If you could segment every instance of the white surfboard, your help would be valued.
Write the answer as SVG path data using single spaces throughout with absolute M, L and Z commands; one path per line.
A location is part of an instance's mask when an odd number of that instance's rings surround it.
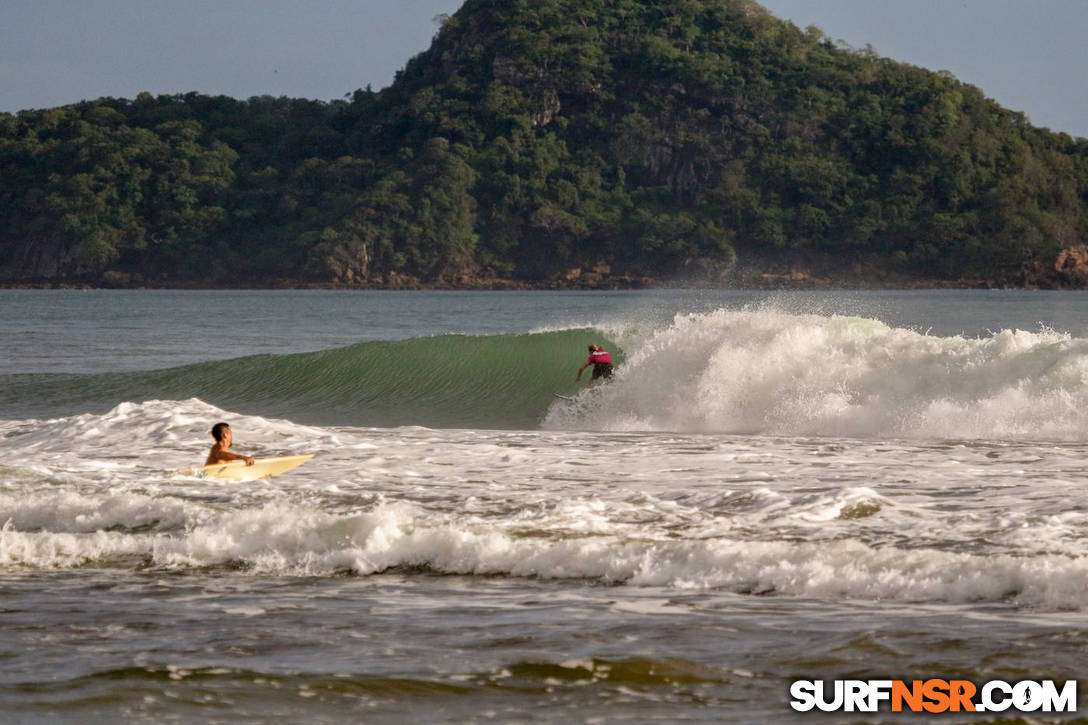
M 553 393 L 553 395 L 557 398 L 569 401 L 574 401 L 575 399 L 576 398 L 570 396 L 564 395 L 557 393 Z
M 186 470 L 176 471 L 178 475 L 192 476 L 202 479 L 208 479 L 243 482 L 267 478 L 283 473 L 299 466 L 312 458 L 314 454 L 299 455 L 261 459 L 257 459 L 253 466 L 247 466 L 245 461 L 232 461 L 225 463 L 208 465 Z

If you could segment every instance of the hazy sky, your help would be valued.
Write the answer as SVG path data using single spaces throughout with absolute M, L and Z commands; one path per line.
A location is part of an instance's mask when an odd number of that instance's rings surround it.
M 425 49 L 436 31 L 435 15 L 456 12 L 461 0 L 0 0 L 0 111 L 51 107 L 104 96 L 132 98 L 143 90 L 156 94 L 194 91 L 243 98 L 265 94 L 332 100 L 369 84 L 377 89 L 386 85 L 409 58 Z M 871 43 L 879 54 L 936 70 L 948 70 L 961 80 L 976 85 L 1002 105 L 1026 113 L 1034 124 L 1088 138 L 1088 0 L 765 0 L 761 3 L 776 15 L 804 27 L 815 24 L 829 36 L 859 48 Z

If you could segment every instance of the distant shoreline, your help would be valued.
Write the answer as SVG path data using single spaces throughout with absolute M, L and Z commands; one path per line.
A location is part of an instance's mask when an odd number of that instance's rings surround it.
M 450 283 L 425 282 L 413 279 L 402 279 L 392 283 L 371 283 L 353 284 L 280 280 L 264 283 L 222 283 L 202 284 L 191 281 L 173 280 L 151 283 L 116 284 L 99 281 L 59 281 L 0 282 L 0 289 L 75 290 L 325 290 L 350 291 L 608 291 L 674 289 L 715 289 L 800 291 L 903 290 L 971 289 L 1075 291 L 1088 289 L 1088 286 L 1045 282 L 1021 284 L 1005 281 L 981 279 L 936 280 L 895 277 L 873 278 L 819 277 L 796 273 L 792 274 L 761 273 L 741 275 L 716 281 L 684 279 L 665 280 L 641 277 L 604 278 L 593 280 L 561 279 L 537 282 L 499 278 L 478 279 L 470 282 Z

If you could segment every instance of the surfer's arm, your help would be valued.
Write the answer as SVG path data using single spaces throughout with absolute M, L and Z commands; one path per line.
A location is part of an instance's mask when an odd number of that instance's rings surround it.
M 591 363 L 588 359 L 587 362 L 580 367 L 576 376 L 576 382 L 580 381 L 581 374 Z

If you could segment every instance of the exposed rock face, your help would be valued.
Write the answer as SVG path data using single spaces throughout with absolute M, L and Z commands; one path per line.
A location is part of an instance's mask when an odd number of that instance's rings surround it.
M 329 274 L 334 282 L 344 284 L 362 284 L 370 280 L 371 275 L 370 271 L 371 257 L 369 245 L 365 243 L 354 240 L 347 243 L 333 247 L 331 252 L 325 261 Z
M 1064 280 L 1078 285 L 1088 284 L 1088 245 L 1080 245 L 1061 250 L 1057 257 L 1054 266 L 1054 271 Z
M 1017 281 L 1019 285 L 1030 287 L 1055 288 L 1081 288 L 1088 287 L 1088 245 L 1076 245 L 1061 250 L 1051 264 L 1037 261 L 1026 267 Z
M 532 123 L 534 127 L 538 127 L 547 126 L 561 110 L 561 104 L 557 94 L 553 90 L 548 90 L 539 101 L 532 115 Z

